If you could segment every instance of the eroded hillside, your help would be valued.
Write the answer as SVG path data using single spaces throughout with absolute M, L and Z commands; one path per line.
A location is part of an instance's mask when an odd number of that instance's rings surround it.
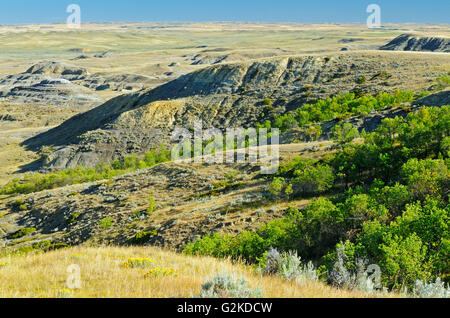
M 432 37 L 422 36 L 411 34 L 403 34 L 393 40 L 379 49 L 383 50 L 406 51 L 439 52 L 450 52 L 450 39 L 446 37 Z
M 399 53 L 374 52 L 369 53 L 346 53 L 324 56 L 320 55 L 285 58 L 276 58 L 245 63 L 212 66 L 183 76 L 157 88 L 117 97 L 90 111 L 70 119 L 58 127 L 24 142 L 29 149 L 37 150 L 44 146 L 53 146 L 55 151 L 44 164 L 44 168 L 59 169 L 73 167 L 79 165 L 94 166 L 98 163 L 122 158 L 132 153 L 141 154 L 163 142 L 169 145 L 171 132 L 177 127 L 192 128 L 195 119 L 203 120 L 205 128 L 250 127 L 259 122 L 316 100 L 348 92 L 374 94 L 384 91 L 391 92 L 395 90 L 427 90 L 449 65 L 448 54 L 436 54 L 431 60 L 427 54 L 403 54 L 399 60 Z

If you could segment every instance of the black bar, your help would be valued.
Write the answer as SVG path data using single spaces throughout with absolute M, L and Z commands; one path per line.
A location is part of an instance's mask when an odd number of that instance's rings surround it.
M 32 313 L 43 312 L 41 313 L 53 312 L 61 314 L 67 313 L 84 315 L 91 314 L 93 310 L 109 310 L 117 311 L 122 310 L 131 314 L 136 312 L 149 313 L 148 317 L 154 316 L 157 312 L 169 315 L 194 315 L 198 317 L 215 317 L 225 315 L 241 314 L 276 315 L 287 313 L 295 313 L 297 317 L 312 315 L 310 313 L 323 314 L 328 311 L 333 314 L 352 314 L 368 312 L 372 315 L 377 314 L 384 316 L 389 306 L 394 306 L 401 310 L 411 310 L 429 308 L 436 310 L 438 306 L 448 306 L 448 299 L 414 299 L 410 298 L 392 299 L 202 299 L 198 298 L 190 299 L 177 299 L 170 299 L 0 299 L 0 307 L 4 313 L 10 307 L 14 310 L 19 310 L 21 315 L 28 310 Z M 162 318 L 166 318 L 163 314 Z

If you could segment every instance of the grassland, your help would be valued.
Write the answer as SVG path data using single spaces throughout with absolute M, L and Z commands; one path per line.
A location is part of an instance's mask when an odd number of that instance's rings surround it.
M 234 273 L 246 277 L 251 288 L 260 288 L 263 292 L 263 296 L 269 298 L 339 298 L 343 297 L 358 298 L 375 297 L 361 292 L 334 289 L 322 283 L 311 281 L 301 283 L 289 282 L 274 276 L 262 276 L 254 269 L 239 263 L 233 263 L 228 260 L 219 260 L 212 258 L 186 256 L 155 248 L 144 247 L 112 247 L 90 248 L 79 247 L 50 252 L 43 254 L 30 254 L 23 256 L 11 256 L 0 258 L 0 264 L 5 263 L 9 265 L 0 266 L 0 298 L 20 298 L 24 297 L 43 298 L 71 297 L 78 298 L 116 298 L 120 297 L 133 298 L 165 298 L 169 297 L 186 298 L 198 295 L 201 290 L 201 286 L 210 278 L 223 273 Z M 150 268 L 128 268 L 123 265 L 130 259 L 144 257 L 154 260 L 162 267 L 175 270 L 176 275 L 143 278 Z M 80 267 L 81 289 L 71 290 L 66 285 L 69 275 L 67 268 L 74 263 Z
M 134 73 L 144 75 L 159 75 L 171 69 L 166 66 L 170 62 L 180 62 L 177 71 L 187 72 L 205 65 L 190 65 L 192 61 L 186 62 L 186 58 L 198 54 L 212 56 L 228 56 L 227 61 L 241 62 L 248 59 L 275 56 L 290 56 L 300 54 L 335 52 L 346 46 L 353 50 L 376 49 L 402 33 L 432 30 L 433 32 L 448 35 L 448 31 L 445 26 L 433 25 L 389 25 L 379 30 L 368 30 L 364 24 L 326 24 L 310 25 L 290 23 L 271 23 L 267 24 L 237 23 L 156 23 L 124 24 L 84 24 L 80 30 L 67 29 L 65 25 L 0 26 L 0 43 L 4 44 L 0 53 L 0 74 L 10 74 L 22 71 L 38 60 L 50 59 L 69 60 L 84 55 L 90 58 L 76 60 L 77 64 L 96 72 L 123 73 Z M 92 58 L 92 56 L 104 52 L 113 52 L 117 54 L 106 59 Z

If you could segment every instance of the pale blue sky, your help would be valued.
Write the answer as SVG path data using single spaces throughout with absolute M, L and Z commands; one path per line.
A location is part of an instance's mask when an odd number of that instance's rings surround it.
M 366 11 L 367 6 L 372 3 L 380 5 L 382 12 L 382 22 L 387 23 L 391 22 L 434 23 L 450 23 L 450 0 L 381 0 L 377 1 L 345 0 L 245 0 L 155 0 L 68 0 L 0 0 L 0 24 L 35 23 L 52 23 L 65 22 L 68 15 L 66 11 L 67 6 L 72 3 L 78 4 L 82 10 L 82 22 L 160 22 L 193 21 L 238 21 L 261 22 L 335 22 L 339 23 L 348 22 L 358 22 L 365 23 L 368 15 Z

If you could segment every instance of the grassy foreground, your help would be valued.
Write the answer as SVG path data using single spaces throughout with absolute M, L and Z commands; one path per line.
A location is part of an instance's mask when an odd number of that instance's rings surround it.
M 0 298 L 18 298 L 22 297 L 33 298 L 54 298 L 63 297 L 86 298 L 166 298 L 170 297 L 187 298 L 199 295 L 202 285 L 210 278 L 223 273 L 234 273 L 245 276 L 251 288 L 260 288 L 266 298 L 310 298 L 323 297 L 330 298 L 349 297 L 374 297 L 360 292 L 335 289 L 318 282 L 310 282 L 298 283 L 286 281 L 278 277 L 262 276 L 253 269 L 241 264 L 233 264 L 227 260 L 219 260 L 212 258 L 187 256 L 151 247 L 115 247 L 87 248 L 77 247 L 68 249 L 54 251 L 43 254 L 30 254 L 23 256 L 9 256 L 0 258 Z M 162 270 L 172 269 L 176 272 L 168 271 L 169 275 L 146 275 L 152 268 L 125 266 L 129 260 L 136 258 L 148 258 L 159 264 Z M 81 289 L 71 290 L 67 288 L 67 282 L 70 274 L 67 267 L 73 264 L 78 265 L 80 269 L 81 283 Z

